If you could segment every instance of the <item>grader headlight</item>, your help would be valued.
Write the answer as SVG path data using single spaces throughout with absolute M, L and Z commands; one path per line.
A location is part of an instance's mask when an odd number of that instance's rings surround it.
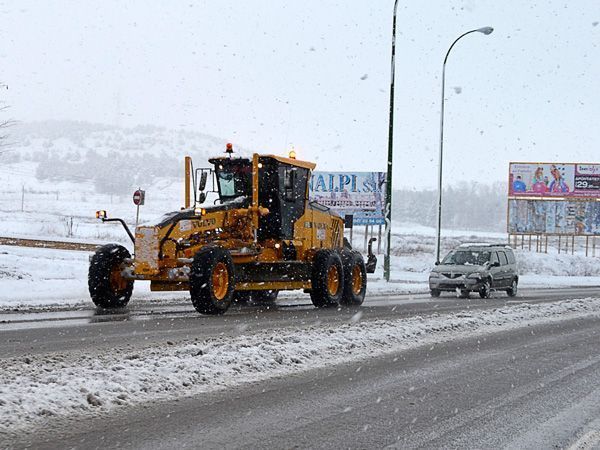
M 96 219 L 103 220 L 107 218 L 107 214 L 105 210 L 98 210 L 100 211 L 96 211 Z

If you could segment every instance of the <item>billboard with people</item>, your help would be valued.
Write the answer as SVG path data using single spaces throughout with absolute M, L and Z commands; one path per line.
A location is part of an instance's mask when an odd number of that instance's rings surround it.
M 310 199 L 331 208 L 343 217 L 350 214 L 353 219 L 353 225 L 385 225 L 385 188 L 386 172 L 313 172 L 309 185 L 309 191 Z
M 509 196 L 520 197 L 589 197 L 600 198 L 600 164 L 562 163 L 529 163 L 511 162 L 509 168 Z
M 508 233 L 513 234 L 554 234 L 600 236 L 600 164 L 578 163 L 533 163 L 511 162 L 509 168 Z

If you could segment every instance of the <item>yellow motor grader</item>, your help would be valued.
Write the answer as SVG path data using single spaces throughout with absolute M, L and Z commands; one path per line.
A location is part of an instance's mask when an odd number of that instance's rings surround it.
M 123 245 L 111 244 L 101 247 L 91 258 L 88 281 L 91 298 L 99 308 L 117 308 L 125 306 L 132 295 L 134 280 L 149 280 L 152 291 L 189 290 L 194 309 L 204 314 L 223 314 L 234 300 L 275 301 L 278 291 L 301 289 L 309 293 L 315 306 L 360 305 L 364 301 L 368 272 L 375 271 L 376 259 L 369 248 L 369 260 L 367 266 L 359 252 L 353 251 L 343 235 L 344 221 L 330 209 L 308 198 L 308 185 L 315 163 L 297 160 L 293 154 L 288 157 L 254 154 L 252 158 L 234 157 L 232 146 L 228 144 L 225 156 L 209 159 L 213 167 L 194 170 L 190 156 L 185 158 L 185 206 L 180 210 L 164 215 L 157 223 L 139 225 L 132 234 L 122 219 L 108 218 L 105 211 L 97 211 L 97 217 L 106 222 L 117 221 L 123 225 L 134 244 L 134 257 Z M 213 182 L 214 204 L 207 205 L 206 184 L 210 176 Z

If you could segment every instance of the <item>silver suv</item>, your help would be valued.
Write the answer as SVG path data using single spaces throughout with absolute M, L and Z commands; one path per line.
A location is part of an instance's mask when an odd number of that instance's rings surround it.
M 477 291 L 481 298 L 488 298 L 492 290 L 505 290 L 509 296 L 513 297 L 517 295 L 519 277 L 518 276 L 515 256 L 511 248 L 506 246 L 487 244 L 462 244 L 447 255 L 431 272 L 429 278 L 429 289 L 432 297 L 439 297 L 442 291 L 456 291 L 463 297 L 468 297 L 471 292 Z

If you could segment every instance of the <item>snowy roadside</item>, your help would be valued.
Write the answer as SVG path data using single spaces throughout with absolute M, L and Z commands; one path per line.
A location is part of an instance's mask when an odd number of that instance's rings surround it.
M 477 311 L 394 320 L 361 321 L 361 311 L 357 312 L 349 323 L 341 326 L 315 326 L 304 329 L 267 331 L 243 335 L 245 328 L 240 326 L 240 336 L 211 338 L 203 341 L 187 339 L 141 350 L 117 348 L 92 354 L 75 352 L 67 354 L 60 353 L 38 356 L 25 355 L 0 361 L 0 432 L 18 433 L 24 429 L 41 425 L 58 417 L 103 413 L 125 406 L 163 399 L 173 399 L 221 389 L 236 385 L 376 356 L 473 335 L 507 330 L 547 322 L 600 315 L 600 299 L 589 298 L 552 303 L 513 305 L 493 310 Z
M 81 307 L 92 306 L 87 287 L 87 274 L 89 263 L 89 254 L 85 252 L 5 246 L 0 246 L 0 310 L 46 307 Z M 520 287 L 545 288 L 551 287 L 600 286 L 600 259 L 566 255 L 543 255 L 526 252 L 517 252 L 521 266 Z M 390 294 L 416 294 L 428 292 L 428 277 L 432 264 L 432 255 L 425 253 L 403 256 L 392 256 L 392 281 L 388 283 L 383 279 L 382 256 L 375 274 L 369 276 L 367 296 Z M 148 282 L 137 282 L 135 286 L 132 300 L 157 301 L 188 301 L 188 296 L 186 292 L 162 293 L 151 293 Z M 281 292 L 282 297 L 303 297 L 302 292 Z

